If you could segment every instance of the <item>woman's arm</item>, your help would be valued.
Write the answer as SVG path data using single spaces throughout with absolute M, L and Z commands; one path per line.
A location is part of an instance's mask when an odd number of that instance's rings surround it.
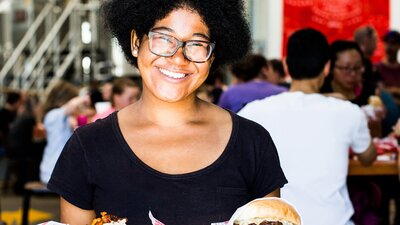
M 276 189 L 270 193 L 263 197 L 280 197 L 280 188 L 278 188 Z
M 63 223 L 73 225 L 91 225 L 92 221 L 95 217 L 95 215 L 94 210 L 85 210 L 75 206 L 67 201 L 63 198 L 61 196 L 60 201 L 61 221 Z

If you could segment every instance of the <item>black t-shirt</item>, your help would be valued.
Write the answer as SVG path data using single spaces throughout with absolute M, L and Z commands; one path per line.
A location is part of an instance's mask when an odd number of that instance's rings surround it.
M 222 155 L 213 163 L 207 167 L 194 172 L 178 175 L 165 174 L 157 171 L 144 164 L 132 151 L 122 136 L 117 120 L 117 113 L 113 113 L 107 118 L 77 129 L 66 145 L 58 161 L 48 185 L 48 188 L 58 193 L 69 202 L 82 209 L 94 209 L 98 216 L 102 210 L 120 217 L 127 217 L 129 225 L 142 225 L 151 224 L 148 214 L 150 210 L 155 218 L 167 225 L 210 225 L 211 223 L 227 221 L 237 208 L 255 198 L 262 197 L 276 189 L 282 187 L 287 181 L 281 169 L 277 152 L 269 133 L 260 125 L 231 113 L 233 122 L 233 127 L 230 139 Z

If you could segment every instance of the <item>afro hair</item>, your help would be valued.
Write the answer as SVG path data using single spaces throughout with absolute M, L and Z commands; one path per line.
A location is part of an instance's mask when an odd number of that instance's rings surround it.
M 231 63 L 240 59 L 250 51 L 251 43 L 251 38 L 242 0 L 144 0 L 106 0 L 102 6 L 102 11 L 105 21 L 105 26 L 118 41 L 128 62 L 137 66 L 137 59 L 131 55 L 131 31 L 134 29 L 140 40 L 149 32 L 156 22 L 164 18 L 175 9 L 186 8 L 192 9 L 198 13 L 209 28 L 211 40 L 216 43 L 214 53 L 215 59 L 213 63 L 212 71 L 222 65 Z

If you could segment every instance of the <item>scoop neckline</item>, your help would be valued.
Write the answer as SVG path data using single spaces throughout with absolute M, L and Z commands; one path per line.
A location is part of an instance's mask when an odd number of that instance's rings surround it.
M 112 124 L 113 128 L 116 132 L 114 134 L 120 145 L 123 151 L 127 153 L 129 158 L 138 166 L 145 171 L 153 175 L 166 179 L 184 179 L 196 177 L 201 176 L 210 172 L 211 172 L 222 164 L 230 153 L 236 139 L 237 132 L 238 126 L 238 119 L 233 112 L 227 110 L 231 116 L 232 127 L 229 139 L 223 151 L 219 157 L 213 162 L 209 165 L 205 167 L 195 171 L 186 173 L 178 174 L 170 174 L 161 172 L 151 167 L 141 160 L 134 152 L 130 147 L 124 137 L 120 128 L 118 120 L 118 112 L 114 112 L 111 116 Z

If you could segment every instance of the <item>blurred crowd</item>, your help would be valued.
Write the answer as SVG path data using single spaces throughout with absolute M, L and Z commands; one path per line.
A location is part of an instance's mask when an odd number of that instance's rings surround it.
M 16 194 L 22 194 L 25 183 L 31 181 L 39 181 L 47 183 L 57 160 L 65 144 L 77 127 L 93 122 L 123 108 L 139 99 L 141 93 L 140 78 L 136 77 L 111 77 L 107 80 L 94 82 L 88 87 L 79 87 L 67 81 L 62 80 L 58 82 L 42 97 L 36 94 L 13 91 L 5 93 L 6 97 L 5 103 L 0 112 L 0 154 L 6 164 L 5 178 L 3 184 L 3 191 L 13 190 Z

